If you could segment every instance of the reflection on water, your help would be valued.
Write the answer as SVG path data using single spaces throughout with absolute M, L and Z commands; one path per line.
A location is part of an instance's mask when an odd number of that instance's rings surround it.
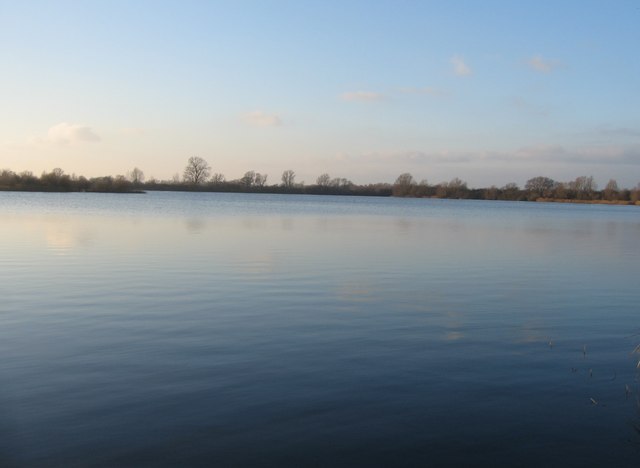
M 374 288 L 373 284 L 364 284 L 355 280 L 351 280 L 339 285 L 336 292 L 336 297 L 345 302 L 372 302 L 378 299 L 374 292 Z
M 188 218 L 185 222 L 186 228 L 189 233 L 196 234 L 206 229 L 206 221 L 202 218 Z
M 548 465 L 551 456 L 564 464 L 632 466 L 637 459 L 637 439 L 629 422 L 635 417 L 634 400 L 625 398 L 625 384 L 637 391 L 633 356 L 639 295 L 636 283 L 640 221 L 636 208 L 357 198 L 155 193 L 135 197 L 88 194 L 0 194 L 0 283 L 2 290 L 0 324 L 0 466 L 151 466 L 202 465 L 229 466 Z

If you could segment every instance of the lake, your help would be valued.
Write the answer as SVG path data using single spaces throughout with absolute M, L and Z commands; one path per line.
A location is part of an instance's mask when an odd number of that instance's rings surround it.
M 638 359 L 632 352 L 640 342 L 639 285 L 640 207 L 619 206 L 316 196 L 151 192 L 143 195 L 4 193 L 0 200 L 0 466 L 126 466 L 368 466 L 638 466 L 640 462 Z

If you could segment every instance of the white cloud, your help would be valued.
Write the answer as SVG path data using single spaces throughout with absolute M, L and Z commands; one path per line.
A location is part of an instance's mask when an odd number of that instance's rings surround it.
M 100 141 L 100 138 L 90 127 L 79 124 L 70 124 L 66 122 L 62 122 L 49 128 L 47 135 L 44 141 L 49 143 L 68 144 L 83 142 L 96 142 Z
M 383 96 L 379 93 L 368 91 L 355 91 L 351 92 L 346 92 L 341 95 L 341 99 L 345 101 L 362 101 L 366 102 L 375 101 L 381 100 Z
M 462 57 L 455 55 L 450 60 L 451 65 L 452 63 L 454 73 L 459 76 L 468 76 L 472 74 L 472 70 L 465 62 Z
M 281 126 L 282 122 L 281 118 L 275 114 L 269 114 L 259 110 L 249 112 L 243 115 L 242 119 L 246 124 L 258 127 L 270 127 Z
M 562 65 L 559 61 L 555 60 L 544 59 L 541 55 L 535 55 L 527 61 L 528 66 L 532 69 L 538 72 L 545 73 L 549 73 Z

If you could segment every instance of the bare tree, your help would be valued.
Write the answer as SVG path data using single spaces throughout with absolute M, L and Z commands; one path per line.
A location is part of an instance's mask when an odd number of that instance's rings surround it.
M 575 179 L 575 181 L 571 182 L 570 185 L 571 189 L 575 192 L 577 198 L 582 199 L 589 199 L 593 198 L 593 193 L 597 189 L 597 185 L 594 180 L 593 176 L 580 176 Z
M 127 191 L 130 187 L 131 183 L 124 175 L 116 175 L 112 180 L 112 190 L 119 192 Z
M 609 200 L 617 200 L 620 190 L 616 180 L 610 179 L 605 188 L 603 193 L 604 199 Z
M 255 176 L 254 180 L 254 184 L 258 187 L 264 187 L 266 183 L 268 175 L 264 174 L 256 173 Z
M 494 185 L 492 185 L 492 186 L 484 190 L 484 199 L 489 200 L 496 200 L 498 199 L 499 189 Z
M 443 181 L 436 186 L 436 192 L 435 194 L 437 198 L 446 198 L 448 195 L 448 182 L 444 181 Z
M 553 197 L 557 199 L 566 199 L 569 195 L 569 184 L 565 182 L 556 182 L 555 186 L 552 192 Z
M 215 185 L 221 184 L 225 182 L 225 177 L 223 174 L 219 173 L 214 173 L 212 177 L 211 178 L 211 183 Z
M 529 199 L 535 199 L 539 197 L 549 197 L 556 186 L 556 182 L 552 179 L 547 177 L 540 176 L 529 179 L 525 185 L 525 190 L 529 191 Z
M 183 177 L 184 181 L 194 185 L 198 185 L 205 182 L 209 176 L 211 168 L 207 162 L 203 159 L 199 157 L 190 157 L 188 161 L 187 165 L 184 170 Z
M 504 198 L 508 199 L 509 200 L 513 200 L 517 199 L 519 191 L 520 191 L 519 187 L 516 183 L 512 182 L 511 182 L 500 188 L 500 190 L 503 194 Z
M 40 179 L 45 185 L 54 187 L 63 188 L 68 188 L 70 184 L 71 179 L 69 175 L 65 174 L 61 168 L 55 168 L 49 173 L 43 172 Z
M 342 178 L 339 177 L 331 179 L 330 184 L 331 187 L 342 189 L 347 188 L 353 185 L 353 182 L 345 178 Z
M 318 186 L 323 187 L 327 187 L 330 185 L 331 179 L 328 173 L 324 173 L 317 178 L 316 183 Z
M 5 185 L 9 185 L 15 182 L 18 180 L 18 176 L 12 171 L 8 169 L 4 169 L 0 171 L 0 184 Z
M 247 171 L 244 175 L 240 180 L 241 183 L 247 188 L 249 188 L 253 186 L 255 182 L 256 176 L 256 175 L 255 171 Z
M 422 179 L 419 184 L 415 185 L 412 190 L 412 192 L 413 196 L 418 197 L 425 197 L 429 196 L 432 190 L 432 189 L 429 185 L 427 179 Z
M 137 167 L 136 167 L 131 171 L 129 172 L 128 177 L 131 182 L 135 185 L 142 184 L 140 183 L 144 182 L 145 177 L 143 171 Z
M 285 170 L 283 173 L 281 178 L 282 182 L 282 186 L 286 188 L 293 188 L 295 185 L 295 172 L 292 170 Z
M 467 183 L 459 178 L 455 177 L 448 183 L 447 190 L 447 196 L 455 198 L 466 198 L 468 190 Z
M 410 173 L 404 173 L 398 176 L 393 186 L 393 190 L 392 192 L 393 196 L 402 197 L 410 196 L 413 189 L 416 183 L 413 177 Z
M 64 170 L 63 170 L 60 168 L 54 168 L 51 172 L 50 174 L 57 179 L 61 179 L 64 175 Z

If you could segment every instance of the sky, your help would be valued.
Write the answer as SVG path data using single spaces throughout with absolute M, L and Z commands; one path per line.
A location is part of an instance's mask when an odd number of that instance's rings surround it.
M 542 175 L 562 182 L 591 174 L 602 188 L 611 177 L 627 188 L 640 183 L 640 1 L 628 1 L 369 1 L 242 1 L 60 1 L 0 0 L 0 168 L 40 173 L 57 167 L 87 177 L 124 174 L 138 166 L 147 178 L 168 179 L 182 172 L 190 156 L 204 157 L 215 171 L 232 181 L 250 170 L 268 174 L 268 183 L 276 183 L 285 169 L 295 170 L 297 182 L 313 183 L 322 172 L 358 183 L 391 182 L 404 171 L 433 184 L 459 177 L 473 187 L 500 186 Z

